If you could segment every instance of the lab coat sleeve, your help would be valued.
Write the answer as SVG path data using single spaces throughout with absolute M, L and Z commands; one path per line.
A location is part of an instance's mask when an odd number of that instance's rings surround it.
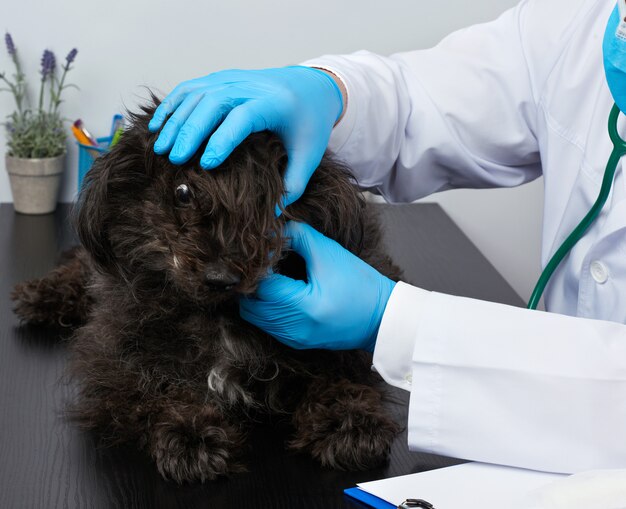
M 539 470 L 568 473 L 592 469 L 626 468 L 626 326 L 612 322 L 587 319 L 524 309 L 483 301 L 428 292 L 399 282 L 391 295 L 380 329 L 374 355 L 374 366 L 388 383 L 411 391 L 409 411 L 408 440 L 412 449 L 467 459 Z
M 537 178 L 541 173 L 538 143 L 535 134 L 537 118 L 537 99 L 570 24 L 580 9 L 581 0 L 532 0 L 523 2 L 494 21 L 455 32 L 432 49 L 400 53 L 386 57 L 363 51 L 348 55 L 325 56 L 303 63 L 332 71 L 345 83 L 348 99 L 344 116 L 333 132 L 329 148 L 352 168 L 360 185 L 382 195 L 390 202 L 408 202 L 448 188 L 472 188 L 516 186 Z

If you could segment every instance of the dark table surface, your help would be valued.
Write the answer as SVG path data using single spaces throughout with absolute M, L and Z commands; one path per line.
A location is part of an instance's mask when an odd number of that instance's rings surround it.
M 162 480 L 150 460 L 131 448 L 100 448 L 93 436 L 79 431 L 63 418 L 64 405 L 72 396 L 73 386 L 62 381 L 68 352 L 66 343 L 55 333 L 31 326 L 20 326 L 12 312 L 9 293 L 15 283 L 44 274 L 53 267 L 60 252 L 75 243 L 67 219 L 68 206 L 61 206 L 54 215 L 27 216 L 14 213 L 12 205 L 4 204 L 0 208 L 0 508 L 145 508 L 178 507 L 280 509 L 320 508 L 356 508 L 357 504 L 343 495 L 343 489 L 365 481 L 417 472 L 457 464 L 459 460 L 407 451 L 405 431 L 395 440 L 389 465 L 367 472 L 338 472 L 325 469 L 307 457 L 283 452 L 284 436 L 270 427 L 257 428 L 252 437 L 253 451 L 248 460 L 249 472 L 203 485 L 179 486 Z M 426 289 L 522 306 L 521 299 L 437 204 L 377 205 L 385 228 L 386 244 L 396 263 L 404 269 L 406 281 Z M 388 409 L 405 425 L 408 394 L 394 389 L 395 402 Z

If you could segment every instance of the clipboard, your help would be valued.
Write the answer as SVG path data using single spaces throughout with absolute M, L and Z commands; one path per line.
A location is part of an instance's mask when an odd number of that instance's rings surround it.
M 396 509 L 406 498 L 419 498 L 431 503 L 434 509 L 456 509 L 467 506 L 467 500 L 480 500 L 482 509 L 501 509 L 505 507 L 511 507 L 533 490 L 565 477 L 565 475 L 473 462 L 450 467 L 370 482 L 359 483 L 357 487 L 344 490 L 345 495 L 375 509 Z

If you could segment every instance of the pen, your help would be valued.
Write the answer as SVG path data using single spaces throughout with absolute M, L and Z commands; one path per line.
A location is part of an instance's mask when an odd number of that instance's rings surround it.
M 78 119 L 72 124 L 71 129 L 73 134 L 79 143 L 86 145 L 98 146 L 97 142 L 85 128 L 84 128 L 82 120 Z
M 97 147 L 98 143 L 83 126 L 82 120 L 78 119 L 71 126 L 71 130 L 78 143 L 82 145 L 92 146 Z M 100 154 L 95 150 L 87 149 L 90 155 L 95 158 Z
M 123 132 L 123 127 L 119 127 L 115 132 L 113 136 L 109 145 L 109 148 L 111 148 L 117 144 Z
M 117 134 L 123 127 L 123 116 L 119 114 L 115 114 L 113 117 L 109 136 L 110 140 L 110 146 L 113 146 L 113 141 L 118 134 Z

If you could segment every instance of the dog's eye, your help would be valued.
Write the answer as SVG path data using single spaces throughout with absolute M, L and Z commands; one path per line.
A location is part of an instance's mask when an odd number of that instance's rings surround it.
M 191 192 L 189 188 L 186 184 L 181 184 L 177 186 L 175 192 L 175 196 L 177 205 L 182 206 L 188 206 L 191 202 Z

